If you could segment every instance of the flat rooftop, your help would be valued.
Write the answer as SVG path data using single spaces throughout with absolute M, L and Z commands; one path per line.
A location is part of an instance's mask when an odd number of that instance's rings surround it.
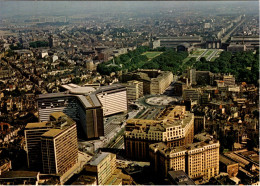
M 88 163 L 89 165 L 96 166 L 104 159 L 109 155 L 111 154 L 106 152 L 105 152 L 101 152 L 103 153 L 100 153 L 92 157 L 92 158 Z
M 50 129 L 50 130 L 42 134 L 43 137 L 54 137 L 63 132 L 65 130 L 59 129 Z
M 21 178 L 19 179 L 28 178 L 38 178 L 36 177 L 40 174 L 39 172 L 29 171 L 6 171 L 8 172 L 4 172 L 0 175 L 0 179 L 17 179 Z
M 219 157 L 219 161 L 225 164 L 225 165 L 229 165 L 236 164 L 238 163 L 225 156 L 220 154 Z
M 174 181 L 174 184 L 181 185 L 196 185 L 194 181 L 190 178 L 188 176 L 183 170 L 178 170 L 176 171 L 168 171 L 168 177 L 170 177 L 170 179 Z
M 27 129 L 40 128 L 45 128 L 51 125 L 48 125 L 48 122 L 39 122 L 37 123 L 28 123 L 25 128 Z
M 103 92 L 115 90 L 123 88 L 127 89 L 126 88 L 124 85 L 120 84 L 111 84 L 113 85 L 103 86 L 101 87 L 94 92 L 97 94 Z

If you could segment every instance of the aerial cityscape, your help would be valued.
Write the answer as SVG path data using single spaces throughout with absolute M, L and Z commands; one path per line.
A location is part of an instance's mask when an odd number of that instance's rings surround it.
M 253 1 L 20 1 L 0 1 L 0 185 L 260 185 L 259 171 L 259 1 Z

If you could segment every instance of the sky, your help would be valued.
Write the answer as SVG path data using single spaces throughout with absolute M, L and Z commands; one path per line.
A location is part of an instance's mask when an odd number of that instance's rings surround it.
M 202 11 L 209 7 L 229 6 L 231 7 L 238 6 L 243 8 L 251 8 L 250 12 L 254 11 L 259 14 L 258 6 L 260 2 L 256 1 L 213 1 L 190 1 L 192 2 L 184 1 L 95 1 L 32 1 L 4 1 L 0 0 L 0 17 L 19 16 L 26 16 L 57 15 L 66 15 L 81 14 L 95 12 L 118 12 L 123 11 L 136 12 L 145 10 L 152 11 L 162 10 L 172 8 L 179 8 L 186 7 L 193 9 L 198 9 Z

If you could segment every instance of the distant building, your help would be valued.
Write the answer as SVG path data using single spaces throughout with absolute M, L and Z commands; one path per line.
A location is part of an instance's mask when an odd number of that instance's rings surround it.
M 181 51 L 192 52 L 190 51 L 194 50 L 194 48 L 191 44 L 187 43 L 181 43 L 177 45 L 177 51 Z
M 184 88 L 183 95 L 183 99 L 186 100 L 196 101 L 198 102 L 200 101 L 201 93 L 199 89 L 195 88 L 186 88 L 185 90 Z
M 94 60 L 89 60 L 85 62 L 86 64 L 86 69 L 90 71 L 96 70 L 96 67 L 93 61 Z
M 188 86 L 186 84 L 180 81 L 178 81 L 174 83 L 173 92 L 174 95 L 178 96 L 182 96 L 183 92 L 183 90 Z
M 194 116 L 194 134 L 197 134 L 203 132 L 201 131 L 205 129 L 205 116 Z
M 126 155 L 131 158 L 141 160 L 147 159 L 149 156 L 149 145 L 158 142 L 164 142 L 170 147 L 181 146 L 192 142 L 194 133 L 194 116 L 191 112 L 186 111 L 184 106 L 177 106 L 173 107 L 166 108 L 160 113 L 159 113 L 155 120 L 131 119 L 127 120 L 126 130 L 124 138 L 125 144 Z
M 135 100 L 143 96 L 143 82 L 138 81 L 134 80 L 130 81 L 128 81 L 127 84 L 127 98 L 130 102 L 131 101 Z
M 227 86 L 234 86 L 235 84 L 235 77 L 232 75 L 224 75 L 223 77 L 224 85 Z
M 227 51 L 232 52 L 242 52 L 246 51 L 246 47 L 247 49 L 246 45 L 238 44 L 231 44 L 227 47 Z
M 194 181 L 190 178 L 189 177 L 183 170 L 177 170 L 175 171 L 168 171 L 168 178 L 171 185 L 196 185 Z
M 149 145 L 150 151 L 151 165 L 154 170 L 158 173 L 166 177 L 169 170 L 180 170 L 185 171 L 190 178 L 195 179 L 200 178 L 209 179 L 219 174 L 219 146 L 220 146 L 219 142 L 210 138 L 208 138 L 199 142 L 186 144 L 185 146 L 175 147 L 169 147 L 163 142 L 153 144 Z
M 171 47 L 176 48 L 179 44 L 183 43 L 194 44 L 192 45 L 197 45 L 201 44 L 203 40 L 202 37 L 198 36 L 183 36 L 179 37 L 161 37 L 157 38 L 160 40 L 160 47 Z
M 173 81 L 173 76 L 172 72 L 166 71 L 162 71 L 154 69 L 139 69 L 138 71 L 129 73 L 123 75 L 122 78 L 124 82 L 131 80 L 135 80 L 143 82 L 143 93 L 146 94 L 153 94 L 151 95 L 161 94 L 166 90 Z

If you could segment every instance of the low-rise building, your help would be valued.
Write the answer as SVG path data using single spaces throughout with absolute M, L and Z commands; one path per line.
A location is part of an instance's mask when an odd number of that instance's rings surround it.
M 178 170 L 176 171 L 168 171 L 168 179 L 171 185 L 196 185 L 192 179 L 190 178 L 189 177 L 183 170 Z
M 223 155 L 221 155 L 219 156 L 220 166 L 220 171 L 222 171 L 228 173 L 229 178 L 234 177 L 238 174 L 239 168 L 239 164 L 236 162 L 235 162 L 227 157 Z

